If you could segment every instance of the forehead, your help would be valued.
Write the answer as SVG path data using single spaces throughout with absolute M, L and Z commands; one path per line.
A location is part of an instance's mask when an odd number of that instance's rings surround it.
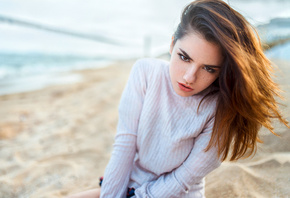
M 207 41 L 203 36 L 198 33 L 194 32 L 193 32 L 184 36 L 180 39 L 176 41 L 175 46 L 178 50 L 182 49 L 184 51 L 196 62 L 203 64 L 221 65 L 223 61 L 223 57 L 221 47 L 217 44 L 216 43 Z

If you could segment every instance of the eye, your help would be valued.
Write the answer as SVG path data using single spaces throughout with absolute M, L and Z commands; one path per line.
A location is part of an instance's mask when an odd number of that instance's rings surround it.
M 216 70 L 208 66 L 204 66 L 203 69 L 210 73 L 215 73 L 216 71 Z
M 180 59 L 185 62 L 190 62 L 190 59 L 183 55 L 184 54 L 178 53 Z

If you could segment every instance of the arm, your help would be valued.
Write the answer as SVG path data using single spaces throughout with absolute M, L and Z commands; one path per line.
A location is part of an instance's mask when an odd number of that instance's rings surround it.
M 120 197 L 124 198 L 127 190 L 130 175 L 136 151 L 136 140 L 138 124 L 141 111 L 143 106 L 143 102 L 145 94 L 146 88 L 146 83 L 143 70 L 141 66 L 142 62 L 138 60 L 133 67 L 127 84 L 122 95 L 119 107 L 119 120 L 117 129 L 117 133 L 111 158 L 106 168 L 102 185 L 101 192 L 101 198 L 104 197 L 116 198 Z
M 195 143 L 193 148 L 191 152 L 185 161 L 177 168 L 170 172 L 160 176 L 158 179 L 144 184 L 139 188 L 135 190 L 135 194 L 137 198 L 162 198 L 166 197 L 175 198 L 179 198 L 186 193 L 190 189 L 194 191 L 194 188 L 197 188 L 202 179 L 210 172 L 218 167 L 221 163 L 217 155 L 217 151 L 215 147 L 213 147 L 207 152 L 202 151 L 206 148 L 211 137 L 212 128 L 214 123 L 214 117 L 208 123 L 202 133 L 195 139 Z M 196 197 L 200 197 L 198 189 L 196 189 Z

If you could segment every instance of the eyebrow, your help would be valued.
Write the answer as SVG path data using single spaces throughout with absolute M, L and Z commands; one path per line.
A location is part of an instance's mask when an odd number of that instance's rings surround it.
M 180 48 L 178 49 L 189 59 L 193 61 L 193 60 L 185 51 Z
M 180 48 L 178 49 L 189 59 L 193 61 L 193 60 L 185 51 Z M 215 68 L 221 68 L 221 66 L 212 65 L 208 65 L 204 64 L 204 66 Z
M 221 66 L 211 65 L 203 65 L 205 66 L 215 68 L 221 68 Z

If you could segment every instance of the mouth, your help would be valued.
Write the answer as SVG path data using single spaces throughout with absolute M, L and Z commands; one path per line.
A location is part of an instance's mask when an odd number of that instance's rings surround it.
M 187 92 L 193 91 L 193 89 L 192 88 L 185 85 L 186 84 L 180 83 L 178 81 L 178 85 L 181 90 Z

